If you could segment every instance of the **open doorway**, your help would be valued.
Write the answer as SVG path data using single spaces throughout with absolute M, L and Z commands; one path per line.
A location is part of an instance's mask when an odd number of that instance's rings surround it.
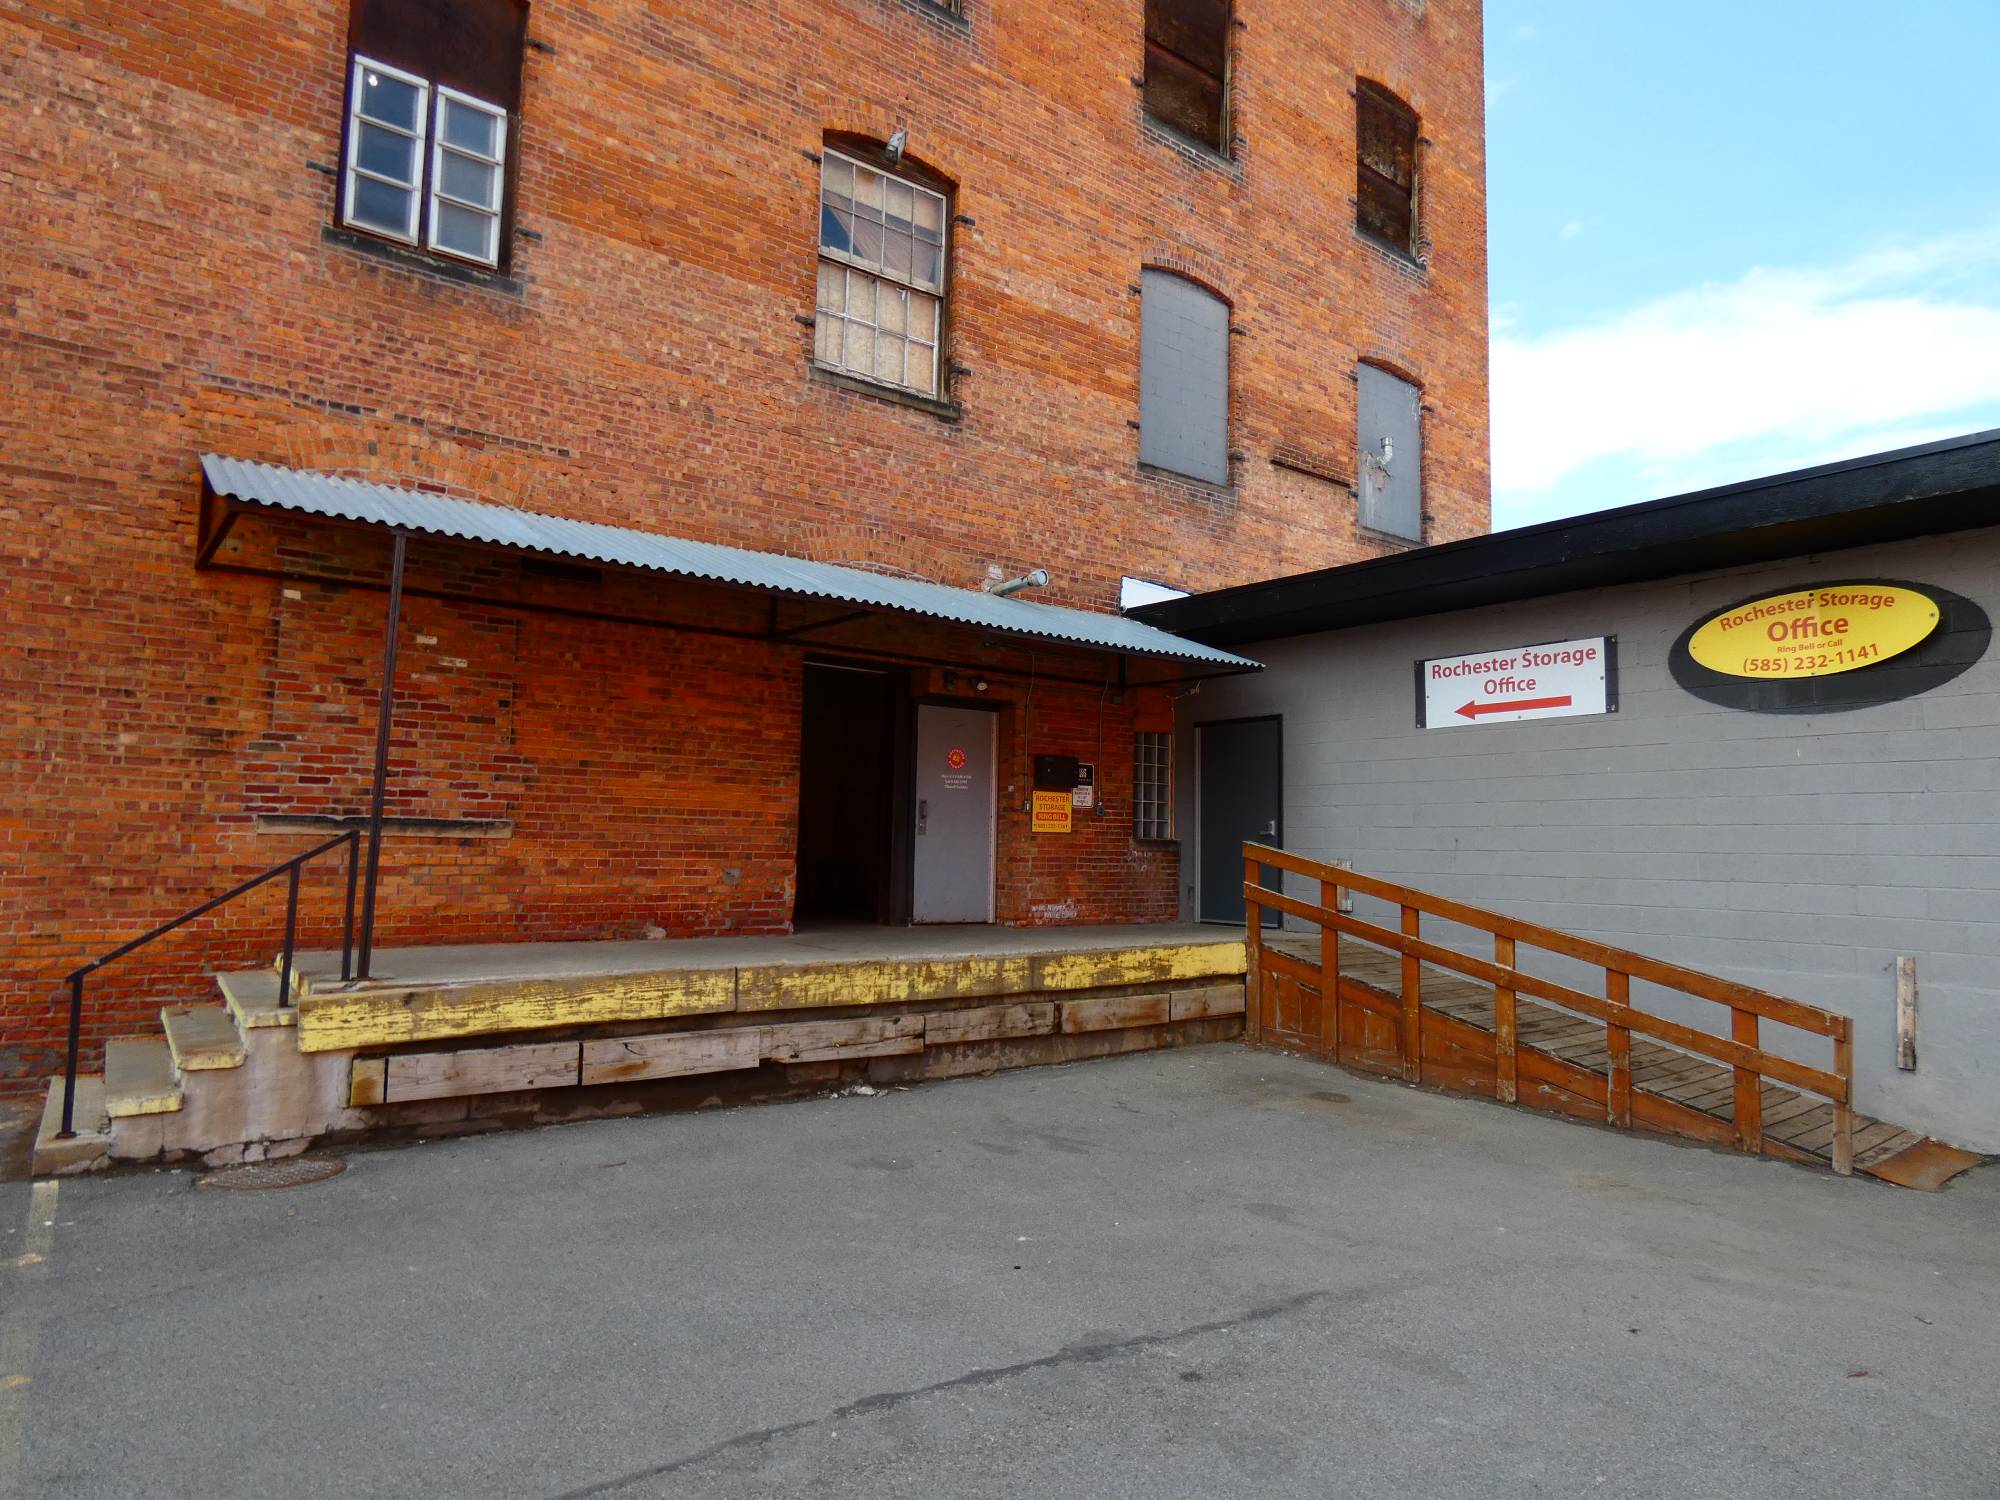
M 804 671 L 799 798 L 797 923 L 886 923 L 895 920 L 896 788 L 904 693 L 900 672 L 838 663 L 806 663 Z

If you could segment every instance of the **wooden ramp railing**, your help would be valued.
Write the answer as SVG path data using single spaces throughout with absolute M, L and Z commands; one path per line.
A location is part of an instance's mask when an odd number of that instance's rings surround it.
M 1520 1032 L 1522 996 L 1603 1024 L 1603 1106 L 1606 1123 L 1629 1129 L 1634 1123 L 1633 1035 L 1731 1070 L 1725 1103 L 1735 1145 L 1751 1153 L 1765 1150 L 1764 1112 L 1768 1080 L 1831 1102 L 1830 1163 L 1843 1175 L 1854 1170 L 1852 1022 L 1849 1018 L 1734 982 L 1267 846 L 1244 844 L 1249 992 L 1245 1026 L 1250 1039 L 1284 1043 L 1417 1081 L 1445 1081 L 1486 1067 L 1485 1044 L 1471 1058 L 1433 1023 L 1429 1028 L 1451 1055 L 1426 1068 L 1425 967 L 1472 982 L 1491 995 L 1491 1093 L 1505 1103 L 1519 1100 L 1524 1067 L 1542 1067 L 1539 1052 L 1526 1062 Z M 1655 1015 L 1632 1004 L 1634 979 L 1728 1008 L 1731 1032 L 1724 1036 Z M 1540 950 L 1602 969 L 1605 993 L 1597 995 L 1528 972 L 1519 966 L 1523 949 Z M 1765 1049 L 1760 1030 L 1766 1022 L 1832 1041 L 1831 1072 Z M 1494 956 L 1488 961 L 1423 937 L 1426 916 L 1489 935 Z M 1319 929 L 1316 964 L 1262 926 L 1265 911 L 1280 912 Z M 1397 928 L 1364 921 L 1345 909 L 1349 892 L 1383 900 L 1399 909 Z M 1287 896 L 1259 882 L 1272 869 L 1318 881 L 1318 903 Z M 1380 953 L 1373 966 L 1343 952 L 1343 939 Z M 1666 1075 L 1671 1067 L 1649 1058 L 1648 1075 Z M 1656 1118 L 1660 1107 L 1642 1094 Z

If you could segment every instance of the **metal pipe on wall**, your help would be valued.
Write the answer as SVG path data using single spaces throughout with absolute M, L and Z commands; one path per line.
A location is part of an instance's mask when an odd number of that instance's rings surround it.
M 356 978 L 365 980 L 370 977 L 385 804 L 388 757 L 393 714 L 393 702 L 401 603 L 407 551 L 407 533 L 398 529 L 394 534 L 394 546 L 386 616 L 385 635 L 369 825 L 369 838 Z

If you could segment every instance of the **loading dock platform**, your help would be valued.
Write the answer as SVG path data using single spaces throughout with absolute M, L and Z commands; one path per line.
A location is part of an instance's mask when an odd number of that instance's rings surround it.
M 60 1139 L 62 1080 L 53 1083 L 35 1156 L 36 1172 L 76 1172 L 117 1161 L 256 1159 L 301 1151 L 316 1141 L 387 1131 L 438 1132 L 793 1095 L 856 1083 L 882 1085 L 1230 1038 L 1242 1030 L 1246 944 L 1240 932 L 1204 926 L 1157 924 L 1085 927 L 839 927 L 789 936 L 379 949 L 371 979 L 341 982 L 339 953 L 297 953 L 288 996 L 281 997 L 278 967 L 217 975 L 222 1005 L 163 1007 L 164 1035 L 112 1040 L 103 1075 L 79 1078 L 76 1136 Z

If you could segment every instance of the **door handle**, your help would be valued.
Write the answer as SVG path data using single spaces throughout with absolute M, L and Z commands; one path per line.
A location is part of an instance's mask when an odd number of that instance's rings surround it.
M 919 799 L 917 814 L 917 833 L 920 837 L 926 833 L 927 815 L 927 799 Z
M 1265 836 L 1276 837 L 1278 830 L 1277 819 L 1267 820 L 1264 830 Z

